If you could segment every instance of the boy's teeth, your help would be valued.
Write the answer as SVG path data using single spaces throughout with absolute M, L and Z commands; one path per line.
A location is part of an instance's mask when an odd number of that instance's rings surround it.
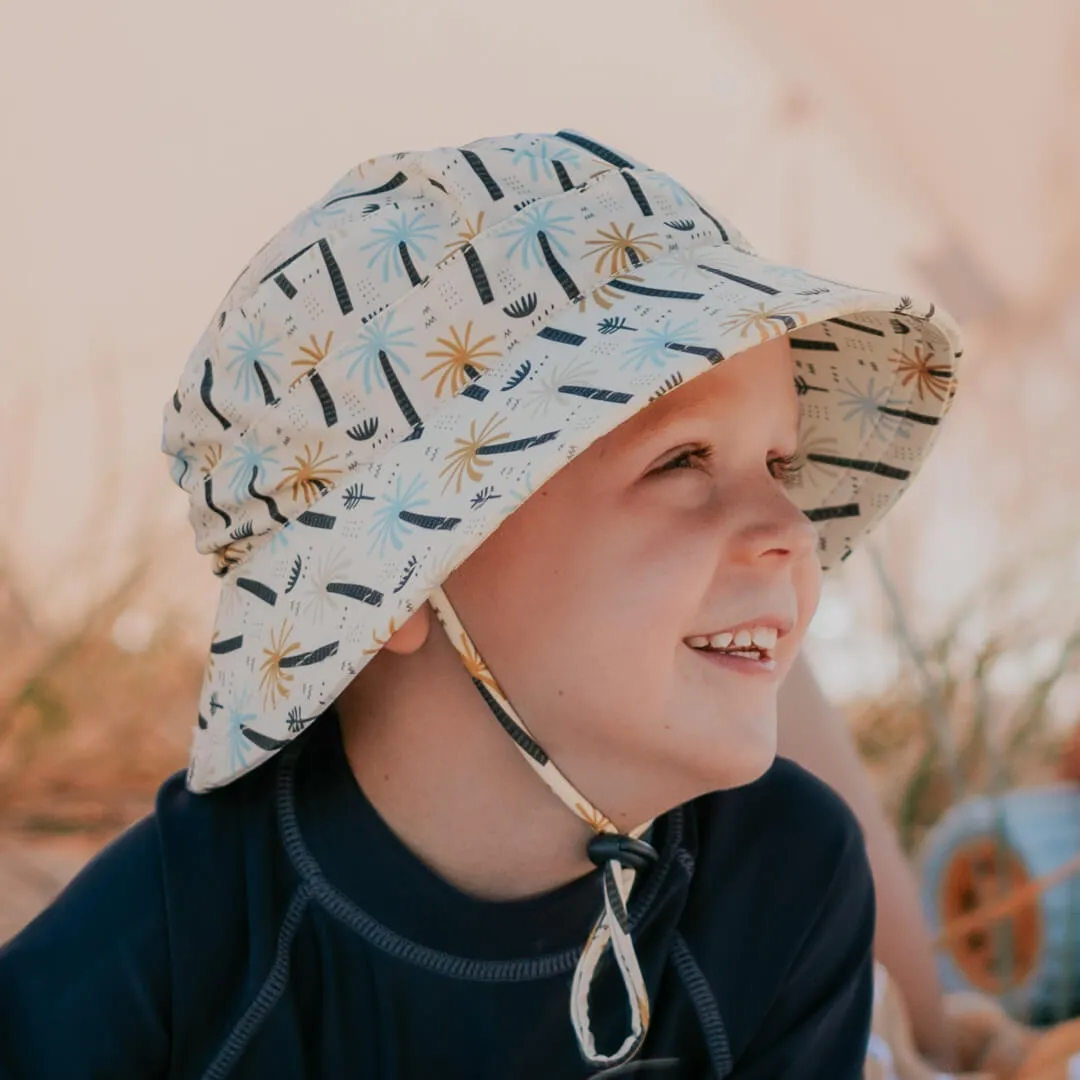
M 727 632 L 706 636 L 695 636 L 686 640 L 692 648 L 708 648 L 731 651 L 732 650 L 770 652 L 776 647 L 779 632 L 773 627 L 756 627 L 750 630 L 743 629 L 735 633 Z

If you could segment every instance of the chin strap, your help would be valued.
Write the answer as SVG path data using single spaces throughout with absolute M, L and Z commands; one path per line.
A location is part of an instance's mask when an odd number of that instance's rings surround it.
M 588 846 L 588 856 L 602 871 L 604 909 L 590 933 L 575 970 L 571 991 L 571 1018 L 581 1053 L 591 1065 L 618 1065 L 628 1060 L 640 1049 L 648 1030 L 650 1015 L 648 996 L 630 933 L 627 903 L 637 872 L 657 859 L 657 851 L 641 837 L 651 826 L 651 821 L 633 830 L 629 835 L 620 834 L 613 823 L 575 788 L 537 743 L 486 666 L 441 587 L 427 598 L 454 647 L 459 653 L 474 684 L 492 712 L 534 771 L 572 812 L 596 832 Z M 630 1031 L 619 1048 L 612 1054 L 598 1053 L 590 1022 L 589 995 L 599 961 L 610 943 L 625 988 L 630 1012 Z

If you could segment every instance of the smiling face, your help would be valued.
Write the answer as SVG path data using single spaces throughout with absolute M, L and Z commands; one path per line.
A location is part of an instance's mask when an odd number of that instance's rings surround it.
M 448 579 L 445 590 L 487 662 L 530 730 L 570 779 L 600 807 L 616 815 L 630 789 L 674 805 L 697 793 L 747 783 L 767 769 L 775 754 L 777 690 L 798 649 L 820 594 L 815 528 L 791 501 L 788 486 L 797 437 L 798 409 L 789 344 L 780 338 L 738 355 L 663 397 L 587 449 L 532 496 Z M 757 641 L 771 647 L 765 659 L 734 659 L 700 648 L 706 637 L 756 627 L 764 629 Z

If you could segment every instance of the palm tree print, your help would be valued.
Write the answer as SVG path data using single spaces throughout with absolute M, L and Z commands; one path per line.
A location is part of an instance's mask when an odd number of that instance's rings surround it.
M 402 356 L 400 350 L 414 347 L 414 342 L 408 338 L 413 331 L 411 327 L 392 329 L 395 313 L 391 310 L 385 317 L 374 320 L 365 326 L 358 335 L 358 343 L 345 351 L 344 356 L 355 356 L 345 376 L 351 378 L 357 366 L 362 364 L 365 393 L 371 393 L 373 379 L 381 387 L 386 387 L 386 382 L 380 360 L 380 353 L 385 354 L 389 362 L 397 366 L 406 374 L 410 373 L 409 366 Z
M 676 180 L 662 172 L 652 172 L 649 177 L 649 182 L 651 186 L 663 187 L 677 206 L 682 206 L 685 199 L 690 199 L 685 190 Z
M 310 344 L 300 346 L 300 357 L 292 361 L 292 366 L 302 368 L 293 380 L 291 385 L 294 385 L 329 354 L 331 344 L 334 336 L 332 330 L 327 333 L 325 342 L 320 344 L 314 333 L 310 335 Z
M 525 396 L 525 407 L 533 417 L 545 417 L 553 406 L 565 407 L 568 403 L 559 390 L 560 386 L 586 382 L 597 375 L 597 369 L 590 362 L 580 359 L 575 359 L 538 377 L 530 384 Z
M 889 398 L 890 385 L 886 384 L 879 388 L 875 388 L 875 379 L 871 377 L 865 388 L 861 389 L 850 379 L 845 380 L 848 388 L 838 390 L 839 407 L 845 410 L 843 418 L 847 423 L 858 417 L 860 439 L 866 438 L 867 427 L 872 431 L 879 430 L 883 433 L 898 433 L 898 427 L 904 421 L 900 418 L 881 411 L 884 408 L 898 408 L 903 406 L 904 400 Z
M 479 362 L 479 357 L 500 357 L 501 351 L 483 348 L 495 340 L 495 335 L 489 335 L 474 343 L 470 341 L 473 323 L 471 319 L 466 325 L 464 335 L 460 336 L 456 327 L 450 326 L 450 339 L 440 337 L 435 340 L 446 349 L 426 352 L 428 358 L 443 358 L 441 362 L 422 376 L 425 380 L 434 375 L 439 374 L 435 397 L 441 397 L 448 380 L 451 394 L 456 395 L 469 382 L 476 378 L 482 372 L 488 370 L 488 365 Z
M 514 238 L 506 253 L 508 259 L 517 254 L 521 260 L 524 269 L 529 269 L 532 261 L 538 266 L 547 265 L 541 245 L 541 233 L 545 236 L 548 244 L 564 256 L 570 254 L 555 234 L 574 235 L 574 230 L 564 223 L 574 221 L 570 215 L 552 216 L 553 206 L 548 202 L 527 207 L 512 218 L 505 235 Z
M 460 493 L 463 481 L 466 476 L 475 483 L 483 479 L 481 470 L 492 463 L 480 455 L 480 451 L 486 444 L 508 438 L 511 432 L 501 429 L 503 422 L 502 418 L 496 415 L 490 419 L 478 433 L 476 420 L 471 422 L 468 439 L 459 437 L 454 440 L 458 448 L 450 452 L 446 458 L 447 464 L 440 473 L 440 477 L 447 477 L 443 490 L 447 491 L 453 482 L 456 493 Z
M 338 459 L 338 454 L 323 458 L 323 443 L 321 439 L 315 451 L 305 443 L 303 455 L 295 458 L 296 464 L 283 469 L 284 476 L 277 486 L 278 491 L 290 486 L 290 496 L 295 504 L 302 496 L 307 507 L 333 487 L 332 476 L 341 474 L 342 470 L 338 468 L 329 468 L 330 463 Z
M 467 635 L 463 633 L 460 637 L 462 647 L 459 651 L 467 671 L 472 678 L 484 684 L 491 690 L 497 693 L 501 692 L 492 674 L 474 646 L 469 640 Z
M 578 301 L 578 311 L 584 313 L 590 300 L 603 310 L 610 310 L 616 302 L 625 299 L 625 295 L 612 288 L 610 281 L 593 288 L 587 293 L 582 295 Z M 644 278 L 639 275 L 622 273 L 615 275 L 615 280 L 637 283 L 643 282 Z
M 272 358 L 281 357 L 282 353 L 273 347 L 280 339 L 276 337 L 265 341 L 265 326 L 260 322 L 257 328 L 249 321 L 247 327 L 237 332 L 238 342 L 228 345 L 229 350 L 236 354 L 227 363 L 225 370 L 236 373 L 235 388 L 243 388 L 243 398 L 245 402 L 249 401 L 253 390 L 261 388 L 267 405 L 274 404 L 276 400 L 270 385 L 270 380 L 280 386 L 280 378 L 268 361 Z
M 313 565 L 309 565 L 309 575 L 304 584 L 302 608 L 306 618 L 314 615 L 315 620 L 320 622 L 324 621 L 329 611 L 336 610 L 340 601 L 336 595 L 327 591 L 327 586 L 332 582 L 348 579 L 351 569 L 351 560 L 344 550 L 332 550 L 319 558 Z
M 280 632 L 271 631 L 270 647 L 261 649 L 265 659 L 260 666 L 260 688 L 263 694 L 263 708 L 275 708 L 279 698 L 286 699 L 290 694 L 289 684 L 295 679 L 292 672 L 282 670 L 282 661 L 291 654 L 300 649 L 300 644 L 290 640 L 291 628 L 287 621 L 283 621 Z
M 269 552 L 273 554 L 288 547 L 290 540 L 290 533 L 293 523 L 289 521 L 279 529 L 271 533 L 268 548 Z
M 670 348 L 670 344 L 697 344 L 700 340 L 697 333 L 697 325 L 694 321 L 673 326 L 672 319 L 666 319 L 662 327 L 639 330 L 633 339 L 620 365 L 624 368 L 633 365 L 638 372 L 648 365 L 663 369 L 671 359 L 678 355 L 677 351 Z
M 617 831 L 610 819 L 595 807 L 588 806 L 581 802 L 575 803 L 575 809 L 580 818 L 590 826 L 596 833 Z
M 322 230 L 329 219 L 339 216 L 344 213 L 344 207 L 339 205 L 315 205 L 302 212 L 295 220 L 293 224 L 293 230 L 303 236 L 310 229 Z
M 814 426 L 809 426 L 800 433 L 798 457 L 803 466 L 799 471 L 793 483 L 793 487 L 800 487 L 803 477 L 814 487 L 834 484 L 838 467 L 826 461 L 816 460 L 822 457 L 834 458 L 838 454 L 838 439 L 818 434 Z
M 577 168 L 580 161 L 579 153 L 569 146 L 552 148 L 545 140 L 537 146 L 527 145 L 512 150 L 512 164 L 516 165 L 524 160 L 528 161 L 531 181 L 535 183 L 538 179 L 541 170 L 549 180 L 553 177 L 553 164 L 557 162 Z
M 206 451 L 200 471 L 204 477 L 209 475 L 216 467 L 221 460 L 223 449 L 222 445 L 220 444 L 212 444 Z
M 485 211 L 478 211 L 475 226 L 467 216 L 465 220 L 465 229 L 456 233 L 457 239 L 444 245 L 451 255 L 472 242 L 482 231 Z
M 224 468 L 230 470 L 229 479 L 229 487 L 233 500 L 238 504 L 244 503 L 253 469 L 258 468 L 264 476 L 268 465 L 279 465 L 272 446 L 262 446 L 256 434 L 250 434 L 236 446 L 236 452 L 224 464 Z
M 726 329 L 739 331 L 740 337 L 746 337 L 752 330 L 756 330 L 759 336 L 759 342 L 763 344 L 775 336 L 795 329 L 806 324 L 807 318 L 805 313 L 786 304 L 776 304 L 770 307 L 764 301 L 755 306 L 751 305 L 741 309 L 733 316 L 720 324 Z
M 427 486 L 422 476 L 416 475 L 406 484 L 402 476 L 397 477 L 395 494 L 381 496 L 382 505 L 374 514 L 368 533 L 373 538 L 369 553 L 378 552 L 379 558 L 383 558 L 387 542 L 397 551 L 403 547 L 403 537 L 411 534 L 414 528 L 400 517 L 401 513 L 414 511 L 427 505 L 430 501 L 422 496 Z
M 235 702 L 229 706 L 226 721 L 226 734 L 230 768 L 237 770 L 245 769 L 247 763 L 246 756 L 250 743 L 244 736 L 242 727 L 257 719 L 259 714 L 251 711 L 250 690 L 246 687 Z
M 422 279 L 415 266 L 413 258 L 423 261 L 427 258 L 423 245 L 433 241 L 439 227 L 435 224 L 422 224 L 425 214 L 422 210 L 411 215 L 403 210 L 398 221 L 372 227 L 371 233 L 378 238 L 360 247 L 363 252 L 374 247 L 374 253 L 368 263 L 368 269 L 381 259 L 383 280 L 388 281 L 392 267 L 397 277 L 407 275 L 413 285 L 418 285 Z
M 630 269 L 640 267 L 643 261 L 647 261 L 649 257 L 645 250 L 647 247 L 662 251 L 662 245 L 654 240 L 656 233 L 647 233 L 634 237 L 635 224 L 631 222 L 624 231 L 614 222 L 610 222 L 610 230 L 597 229 L 598 239 L 587 240 L 586 245 L 595 249 L 582 257 L 586 258 L 596 255 L 595 273 L 604 272 L 604 263 L 608 264 L 607 273 L 612 276 Z
M 902 376 L 901 384 L 906 387 L 914 381 L 920 401 L 924 400 L 927 393 L 939 401 L 944 401 L 952 388 L 953 374 L 952 368 L 947 364 L 934 364 L 935 354 L 921 345 L 915 345 L 910 356 L 901 348 L 896 349 L 889 362 L 896 364 L 897 373 Z
M 364 656 L 372 656 L 378 653 L 398 630 L 395 619 L 391 618 L 385 632 L 385 636 L 381 637 L 373 630 L 372 633 L 372 646 L 362 651 Z

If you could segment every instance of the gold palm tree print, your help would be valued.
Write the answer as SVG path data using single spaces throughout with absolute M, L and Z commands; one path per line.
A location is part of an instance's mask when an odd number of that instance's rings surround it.
M 910 356 L 901 349 L 896 350 L 890 361 L 896 365 L 897 372 L 902 376 L 901 383 L 905 388 L 914 380 L 919 399 L 924 400 L 924 392 L 943 402 L 952 388 L 953 370 L 948 364 L 934 364 L 936 354 L 920 345 L 915 345 Z
M 605 832 L 613 832 L 617 831 L 612 823 L 604 814 L 594 807 L 588 806 L 581 802 L 575 803 L 575 809 L 580 818 L 584 821 L 598 833 Z
M 458 239 L 445 244 L 444 247 L 450 250 L 451 255 L 473 241 L 480 233 L 483 227 L 484 211 L 479 211 L 475 225 L 466 217 L 464 230 L 459 231 L 456 235 Z
M 436 396 L 440 398 L 449 379 L 451 395 L 457 395 L 465 385 L 482 372 L 488 370 L 488 365 L 480 362 L 478 357 L 500 357 L 500 351 L 491 349 L 485 350 L 484 346 L 495 340 L 495 335 L 489 335 L 475 342 L 470 341 L 473 323 L 471 319 L 466 325 L 463 338 L 458 332 L 457 328 L 450 326 L 451 337 L 435 339 L 446 349 L 426 352 L 428 358 L 446 358 L 423 375 L 423 380 L 439 373 Z
M 807 318 L 805 313 L 788 305 L 780 304 L 768 308 L 764 301 L 757 305 L 742 308 L 732 317 L 721 324 L 725 329 L 739 330 L 741 337 L 746 337 L 751 330 L 756 330 L 762 344 L 781 333 L 795 329 L 806 324 Z
M 468 439 L 459 437 L 455 439 L 458 449 L 451 451 L 446 458 L 448 464 L 440 473 L 440 477 L 448 476 L 443 491 L 448 489 L 451 483 L 456 483 L 455 492 L 460 493 L 464 476 L 475 482 L 482 479 L 481 469 L 486 467 L 492 463 L 479 455 L 480 449 L 487 443 L 508 438 L 510 433 L 499 428 L 504 421 L 497 415 L 486 423 L 481 431 L 477 434 L 477 421 L 471 421 Z
M 216 467 L 222 458 L 223 450 L 222 444 L 212 444 L 207 450 L 204 456 L 203 462 L 200 467 L 200 471 L 204 476 L 208 476 Z
M 336 454 L 323 459 L 323 442 L 320 440 L 314 453 L 309 445 L 304 445 L 304 455 L 296 457 L 296 465 L 287 467 L 282 471 L 286 474 L 276 487 L 279 491 L 287 486 L 291 486 L 290 494 L 293 501 L 298 502 L 302 494 L 307 507 L 317 498 L 325 493 L 332 485 L 331 477 L 340 474 L 343 470 L 336 468 L 328 468 L 329 463 L 339 458 Z
M 592 289 L 587 294 L 583 294 L 578 302 L 579 312 L 585 312 L 590 298 L 599 307 L 604 310 L 610 310 L 618 300 L 624 299 L 625 295 L 611 288 L 609 282 Z M 619 280 L 635 283 L 639 283 L 644 280 L 641 276 L 627 273 L 621 273 L 614 276 Z
M 272 629 L 270 648 L 264 648 L 262 652 L 266 658 L 261 665 L 260 688 L 263 692 L 264 708 L 276 706 L 278 697 L 287 698 L 291 695 L 289 685 L 294 679 L 293 673 L 281 670 L 281 663 L 286 657 L 300 648 L 299 642 L 289 642 L 291 629 L 286 619 L 282 624 L 280 633 L 276 635 Z
M 582 257 L 597 256 L 594 272 L 601 273 L 606 259 L 609 265 L 607 273 L 614 275 L 640 265 L 649 258 L 644 248 L 662 249 L 662 245 L 651 238 L 659 235 L 655 233 L 646 233 L 637 237 L 633 237 L 634 223 L 628 225 L 624 233 L 615 222 L 610 222 L 610 230 L 598 229 L 597 234 L 600 239 L 586 240 L 586 246 L 593 246 L 595 250 Z
M 462 647 L 459 651 L 470 676 L 483 683 L 492 691 L 501 695 L 502 693 L 486 664 L 470 641 L 464 632 L 461 636 L 461 643 Z
M 385 637 L 380 637 L 373 629 L 372 634 L 372 640 L 373 644 L 370 648 L 363 650 L 362 656 L 372 656 L 378 653 L 398 630 L 395 620 L 392 617 L 385 632 Z
M 292 361 L 292 366 L 303 368 L 293 380 L 292 385 L 299 381 L 308 371 L 324 359 L 329 353 L 333 337 L 333 331 L 328 331 L 325 342 L 320 345 L 314 333 L 310 335 L 310 344 L 300 346 L 300 357 Z

